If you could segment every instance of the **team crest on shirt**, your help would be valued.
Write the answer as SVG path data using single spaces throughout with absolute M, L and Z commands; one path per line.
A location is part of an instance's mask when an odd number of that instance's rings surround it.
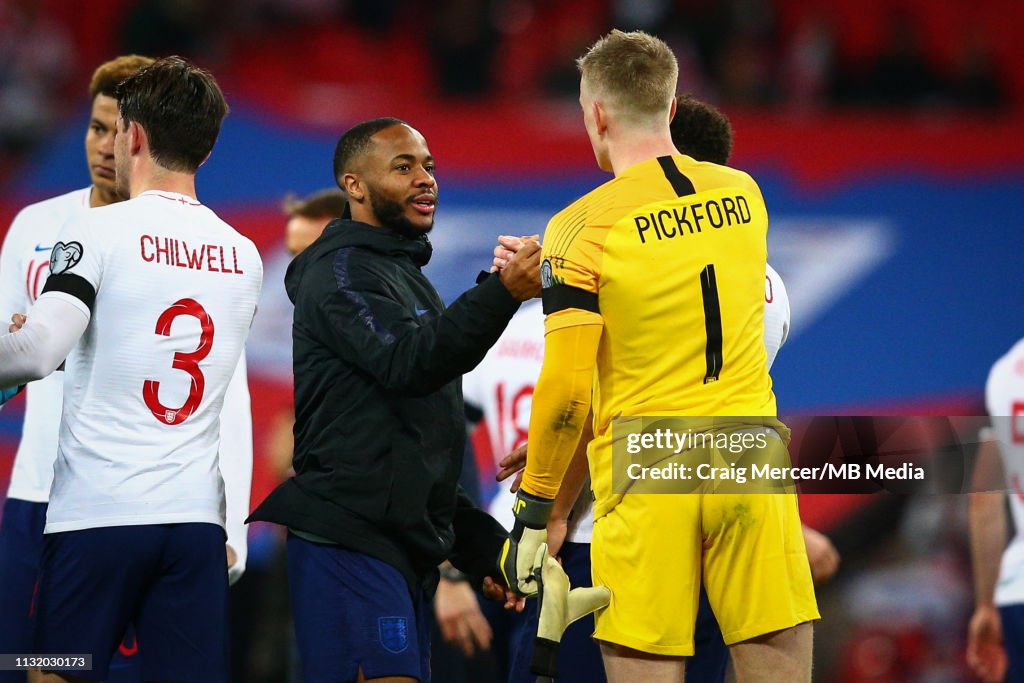
M 66 272 L 75 266 L 81 260 L 84 250 L 81 244 L 77 241 L 73 241 L 66 243 L 58 241 L 54 245 L 51 252 L 49 264 L 50 275 L 58 275 Z
M 545 259 L 542 263 L 540 270 L 542 288 L 546 289 L 555 286 L 555 280 L 551 262 L 549 259 Z
M 408 621 L 406 617 L 382 617 L 378 619 L 379 640 L 382 646 L 388 651 L 395 654 L 400 653 L 406 650 L 409 644 Z

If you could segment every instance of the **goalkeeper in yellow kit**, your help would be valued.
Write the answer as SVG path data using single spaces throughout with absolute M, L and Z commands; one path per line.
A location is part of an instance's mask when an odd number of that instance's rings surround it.
M 509 584 L 524 593 L 534 592 L 533 565 L 555 495 L 593 402 L 595 438 L 587 451 L 596 506 L 592 555 L 594 582 L 611 588 L 612 604 L 597 614 L 595 637 L 599 640 L 609 681 L 682 681 L 685 657 L 693 654 L 693 628 L 702 576 L 741 681 L 810 681 L 812 622 L 818 616 L 794 494 L 640 493 L 626 485 L 613 463 L 613 422 L 652 416 L 685 417 L 691 429 L 771 435 L 769 450 L 784 455 L 788 431 L 777 419 L 762 337 L 768 215 L 758 186 L 746 173 L 680 155 L 673 146 L 668 125 L 674 113 L 678 66 L 666 44 L 644 33 L 614 31 L 594 44 L 579 61 L 584 122 L 599 166 L 616 176 L 570 205 L 550 220 L 544 238 L 542 276 L 546 329 L 544 363 L 534 396 L 529 434 L 530 456 L 515 507 L 516 526 L 500 558 Z

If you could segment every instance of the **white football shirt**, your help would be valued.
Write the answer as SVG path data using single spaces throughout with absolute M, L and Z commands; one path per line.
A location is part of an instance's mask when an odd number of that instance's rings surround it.
M 239 361 L 260 293 L 263 266 L 254 244 L 189 196 L 150 190 L 128 201 L 82 213 L 63 227 L 51 255 L 51 273 L 45 296 L 61 296 L 90 316 L 88 327 L 66 362 L 63 412 L 45 533 L 109 526 L 186 522 L 225 523 L 224 484 L 218 468 L 221 410 L 227 388 Z
M 784 345 L 788 337 L 791 315 L 789 298 L 784 282 L 777 272 L 768 264 L 766 270 L 764 324 L 765 330 L 764 335 L 767 354 L 767 367 L 771 369 L 779 349 Z
M 477 367 L 463 378 L 464 399 L 482 410 L 496 466 L 510 452 L 526 442 L 534 387 L 541 370 L 544 347 L 544 316 L 540 300 L 532 300 L 524 304 L 512 319 L 500 338 Z M 790 321 L 790 306 L 784 283 L 776 271 L 768 265 L 766 273 L 765 298 L 765 340 L 769 369 L 788 336 Z M 585 486 L 571 514 L 567 542 L 590 543 L 593 529 L 592 502 L 589 486 Z M 503 483 L 488 507 L 489 513 L 510 531 L 514 521 L 512 510 L 515 495 L 509 489 L 510 483 Z
M 1009 493 L 1010 507 L 1016 532 L 1002 556 L 999 578 L 995 591 L 995 603 L 1000 606 L 1024 603 L 1024 340 L 1021 340 L 991 368 L 986 385 L 986 403 L 988 412 L 993 418 L 992 427 L 998 441 Z
M 5 333 L 13 313 L 30 313 L 32 305 L 42 291 L 49 272 L 50 251 L 64 222 L 88 210 L 91 187 L 78 190 L 27 206 L 16 215 L 6 235 L 0 255 L 0 333 Z M 33 502 L 47 502 L 53 475 L 53 464 L 57 451 L 57 442 L 63 393 L 63 372 L 56 372 L 42 379 L 28 384 L 26 388 L 26 406 L 21 439 L 17 450 L 7 497 Z
M 499 339 L 476 368 L 463 377 L 464 400 L 482 410 L 496 469 L 505 455 L 527 442 L 533 392 L 542 365 L 544 349 L 544 313 L 539 298 L 524 303 L 513 317 Z M 488 505 L 488 512 L 510 531 L 513 523 L 512 507 L 515 495 L 509 491 L 510 480 L 500 485 L 497 493 Z M 589 491 L 579 498 L 589 498 Z M 592 520 L 587 517 L 587 524 L 592 527 Z M 574 541 L 571 531 L 569 541 Z M 573 519 L 578 517 L 574 509 Z

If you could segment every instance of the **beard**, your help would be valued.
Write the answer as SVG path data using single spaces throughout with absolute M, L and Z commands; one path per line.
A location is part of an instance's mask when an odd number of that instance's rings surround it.
M 115 164 L 115 171 L 114 190 L 116 195 L 122 200 L 126 200 L 130 198 L 130 187 L 129 172 L 126 164 Z
M 383 226 L 392 230 L 403 237 L 413 239 L 427 234 L 433 229 L 433 220 L 427 228 L 418 227 L 404 214 L 405 206 L 401 203 L 370 192 L 370 200 L 374 213 Z

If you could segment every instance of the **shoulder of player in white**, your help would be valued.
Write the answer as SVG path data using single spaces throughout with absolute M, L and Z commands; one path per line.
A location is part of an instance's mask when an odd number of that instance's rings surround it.
M 988 412 L 994 415 L 1006 414 L 1008 402 L 1019 398 L 1021 387 L 1024 383 L 1024 338 L 1015 343 L 1011 349 L 994 363 L 989 373 L 986 383 L 986 400 Z
M 11 229 L 15 230 L 20 226 L 25 226 L 21 229 L 32 230 L 38 229 L 37 223 L 42 221 L 49 222 L 55 219 L 63 220 L 76 208 L 83 208 L 88 206 L 88 196 L 89 188 L 83 188 L 37 202 L 25 206 L 17 213 L 11 225 Z

